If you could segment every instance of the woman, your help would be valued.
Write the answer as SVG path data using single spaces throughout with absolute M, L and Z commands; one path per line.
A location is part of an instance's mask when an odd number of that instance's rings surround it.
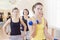
M 26 36 L 25 35 L 26 29 L 26 25 L 25 24 L 19 16 L 19 9 L 18 8 L 14 8 L 12 11 L 11 16 L 11 18 L 7 20 L 8 21 L 4 24 L 3 29 L 3 31 L 6 35 L 6 31 L 5 31 L 8 24 L 10 24 L 11 29 L 10 36 L 10 40 L 23 40 L 22 37 Z M 21 38 L 21 36 L 21 35 L 20 25 L 21 23 L 24 27 L 24 32 Z
M 9 27 L 6 28 L 6 33 L 9 34 L 11 30 L 10 31 L 10 25 L 8 25 Z M 11 14 L 12 13 L 8 12 L 7 20 L 11 18 Z
M 29 40 L 29 31 L 27 22 L 30 17 L 29 16 L 28 17 L 29 13 L 28 9 L 24 9 L 23 12 L 22 20 L 23 20 L 27 27 L 26 32 L 26 37 L 25 35 L 24 40 Z M 22 24 L 22 34 L 24 30 L 24 26 Z
M 10 17 L 11 19 L 11 13 L 9 11 L 8 14 L 7 21 Z
M 35 4 L 34 4 L 32 8 L 33 14 L 34 12 L 34 17 L 30 18 L 28 23 L 29 25 L 29 27 L 31 31 L 30 30 L 31 36 L 31 40 L 49 40 L 47 39 L 53 40 L 53 38 L 48 32 L 48 27 L 46 19 L 43 17 L 43 4 L 39 2 Z

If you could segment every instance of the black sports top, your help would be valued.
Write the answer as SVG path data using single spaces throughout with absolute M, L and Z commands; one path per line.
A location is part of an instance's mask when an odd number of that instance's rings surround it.
M 27 27 L 26 31 L 29 31 L 27 21 L 24 17 L 25 16 L 22 16 L 22 20 L 23 20 Z M 24 31 L 24 26 L 22 24 L 22 31 Z M 30 18 L 29 15 L 28 18 Z
M 11 19 L 11 23 L 10 24 L 11 28 L 11 32 L 10 35 L 21 35 L 20 26 L 21 23 L 20 20 L 19 18 L 19 22 L 14 23 L 13 21 L 12 23 L 12 17 Z

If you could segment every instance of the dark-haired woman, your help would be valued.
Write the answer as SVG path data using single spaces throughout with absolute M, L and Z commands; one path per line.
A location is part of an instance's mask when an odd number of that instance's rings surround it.
M 26 37 L 25 35 L 24 40 L 29 40 L 29 30 L 27 22 L 30 17 L 29 16 L 29 10 L 28 9 L 24 9 L 23 12 L 22 20 L 23 20 L 27 27 L 26 32 Z M 22 24 L 22 33 L 24 30 L 24 26 Z
M 34 4 L 32 8 L 32 10 L 34 14 L 35 15 L 31 18 L 30 18 L 29 22 L 28 22 L 30 27 L 32 28 L 31 33 L 31 40 L 46 40 L 51 39 L 49 40 L 53 40 L 53 38 L 48 32 L 48 27 L 47 22 L 43 15 L 43 4 L 39 2 L 35 4 Z M 48 39 L 47 39 L 47 38 L 48 38 Z

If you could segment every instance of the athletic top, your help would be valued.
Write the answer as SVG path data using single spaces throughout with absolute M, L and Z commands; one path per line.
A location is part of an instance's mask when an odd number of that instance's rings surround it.
M 36 20 L 34 21 L 30 21 L 29 25 L 32 27 L 33 23 L 37 24 L 36 25 L 36 34 L 34 38 L 32 36 L 31 40 L 44 40 L 45 39 L 44 28 L 44 17 L 42 17 L 42 23 L 39 23 L 39 20 L 37 20 L 33 18 L 33 20 Z
M 24 17 L 25 16 L 22 16 L 22 20 L 23 20 L 27 27 L 26 31 L 29 31 L 27 21 Z M 22 24 L 22 31 L 24 31 L 24 26 Z M 30 18 L 29 15 L 28 18 Z
M 10 35 L 21 35 L 20 26 L 21 23 L 20 20 L 19 18 L 19 22 L 14 23 L 12 20 L 12 17 L 11 20 L 10 24 L 11 28 L 11 31 Z

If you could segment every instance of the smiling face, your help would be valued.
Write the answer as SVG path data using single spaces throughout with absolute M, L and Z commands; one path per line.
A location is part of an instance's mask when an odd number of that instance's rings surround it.
M 37 4 L 33 5 L 32 10 L 36 16 L 42 16 L 43 14 L 43 5 L 40 3 L 35 3 Z
M 28 15 L 30 13 L 26 10 L 24 10 L 23 14 L 26 15 Z
M 18 9 L 14 9 L 11 14 L 11 15 L 15 17 L 19 15 L 19 10 Z
M 38 15 L 42 16 L 43 12 L 42 8 L 43 10 L 43 6 L 39 5 L 37 5 L 34 9 L 36 15 Z

